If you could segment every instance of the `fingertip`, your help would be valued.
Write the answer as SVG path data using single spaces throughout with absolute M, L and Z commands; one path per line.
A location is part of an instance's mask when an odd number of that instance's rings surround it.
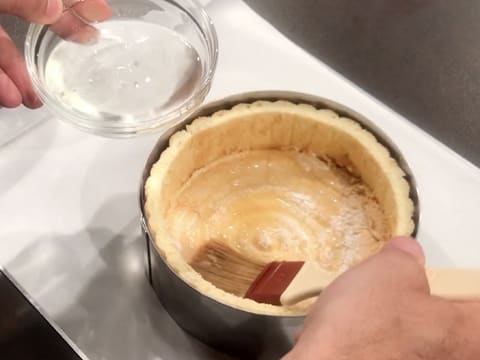
M 5 73 L 0 73 L 0 105 L 7 108 L 14 108 L 22 104 L 22 97 L 20 92 L 16 86 L 11 80 Z
M 70 35 L 68 36 L 68 40 L 82 44 L 93 44 L 98 40 L 99 34 L 98 30 L 95 28 L 87 25 L 79 29 Z
M 412 256 L 420 265 L 425 266 L 425 255 L 423 250 L 419 242 L 411 237 L 405 236 L 397 236 L 387 241 L 384 247 L 385 250 L 392 249 L 399 250 Z
M 98 38 L 99 33 L 97 29 L 85 23 L 72 12 L 65 12 L 59 20 L 49 28 L 59 36 L 70 41 L 79 43 L 84 44 L 90 44 L 95 43 Z
M 31 109 L 36 109 L 42 106 L 43 104 L 39 98 L 35 95 L 30 95 L 27 97 L 28 98 L 23 100 L 23 104 L 27 107 Z
M 21 85 L 17 84 L 22 95 L 23 101 L 23 103 L 27 108 L 34 109 L 38 108 L 42 106 L 42 103 L 40 99 L 34 90 L 31 82 L 30 79 L 26 78 L 19 84 Z

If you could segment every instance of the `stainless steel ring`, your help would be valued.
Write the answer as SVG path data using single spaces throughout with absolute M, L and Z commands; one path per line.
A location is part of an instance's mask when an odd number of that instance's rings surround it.
M 258 100 L 286 100 L 295 103 L 306 103 L 318 108 L 330 109 L 341 115 L 353 119 L 370 132 L 389 150 L 392 157 L 397 161 L 410 185 L 410 196 L 414 204 L 414 214 L 413 218 L 415 225 L 414 236 L 418 233 L 420 218 L 420 204 L 415 179 L 409 166 L 396 145 L 381 129 L 365 117 L 345 106 L 330 100 L 313 95 L 286 91 L 262 91 L 238 94 L 206 104 L 182 122 L 162 135 L 153 149 L 145 165 L 139 191 L 140 197 L 141 221 L 146 243 L 146 267 L 149 280 L 158 297 L 171 316 L 182 328 L 205 343 L 238 357 L 252 359 L 277 359 L 293 346 L 293 335 L 303 321 L 303 316 L 276 316 L 262 315 L 236 309 L 221 303 L 197 291 L 178 277 L 160 255 L 151 236 L 145 219 L 144 206 L 145 202 L 144 187 L 152 166 L 168 146 L 168 141 L 171 135 L 183 128 L 199 116 L 208 116 L 219 110 L 228 109 L 239 103 L 249 103 Z

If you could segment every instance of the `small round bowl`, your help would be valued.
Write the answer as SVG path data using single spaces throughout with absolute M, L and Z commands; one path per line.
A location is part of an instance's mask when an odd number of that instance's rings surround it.
M 28 31 L 25 46 L 26 63 L 34 88 L 45 105 L 62 120 L 92 133 L 113 137 L 128 137 L 143 133 L 168 129 L 185 118 L 202 103 L 209 90 L 216 66 L 218 54 L 218 42 L 213 23 L 203 8 L 194 0 L 81 0 L 65 10 L 59 21 L 52 25 L 32 24 Z

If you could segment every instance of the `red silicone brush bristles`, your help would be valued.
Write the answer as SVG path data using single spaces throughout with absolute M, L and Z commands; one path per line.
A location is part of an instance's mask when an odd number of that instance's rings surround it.
M 300 262 L 273 262 L 266 266 L 264 270 L 262 271 L 251 285 L 244 297 L 254 300 L 260 303 L 266 303 L 274 305 L 281 305 L 280 298 L 283 293 L 290 284 L 304 264 L 301 260 Z

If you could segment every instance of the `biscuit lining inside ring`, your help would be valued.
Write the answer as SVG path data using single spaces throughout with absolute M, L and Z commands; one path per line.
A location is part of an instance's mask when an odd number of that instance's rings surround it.
M 346 168 L 368 186 L 384 211 L 390 235 L 409 235 L 413 229 L 412 213 L 413 209 L 412 203 L 408 196 L 409 188 L 403 177 L 403 173 L 384 147 L 369 133 L 352 120 L 340 117 L 330 110 L 318 110 L 308 105 L 298 105 L 280 101 L 237 105 L 231 110 L 220 111 L 211 116 L 197 119 L 185 130 L 178 132 L 171 138 L 170 145 L 162 154 L 160 160 L 152 167 L 151 174 L 146 184 L 146 213 L 149 228 L 161 254 L 182 279 L 203 293 L 229 305 L 253 312 L 282 315 L 304 313 L 304 308 L 285 308 L 257 303 L 228 294 L 202 279 L 188 264 L 182 251 L 182 246 L 168 230 L 166 215 L 170 208 L 175 205 L 176 196 L 194 173 L 228 156 L 249 151 L 269 151 L 273 149 L 292 149 L 307 154 L 315 154 L 319 157 L 332 160 L 336 165 Z

